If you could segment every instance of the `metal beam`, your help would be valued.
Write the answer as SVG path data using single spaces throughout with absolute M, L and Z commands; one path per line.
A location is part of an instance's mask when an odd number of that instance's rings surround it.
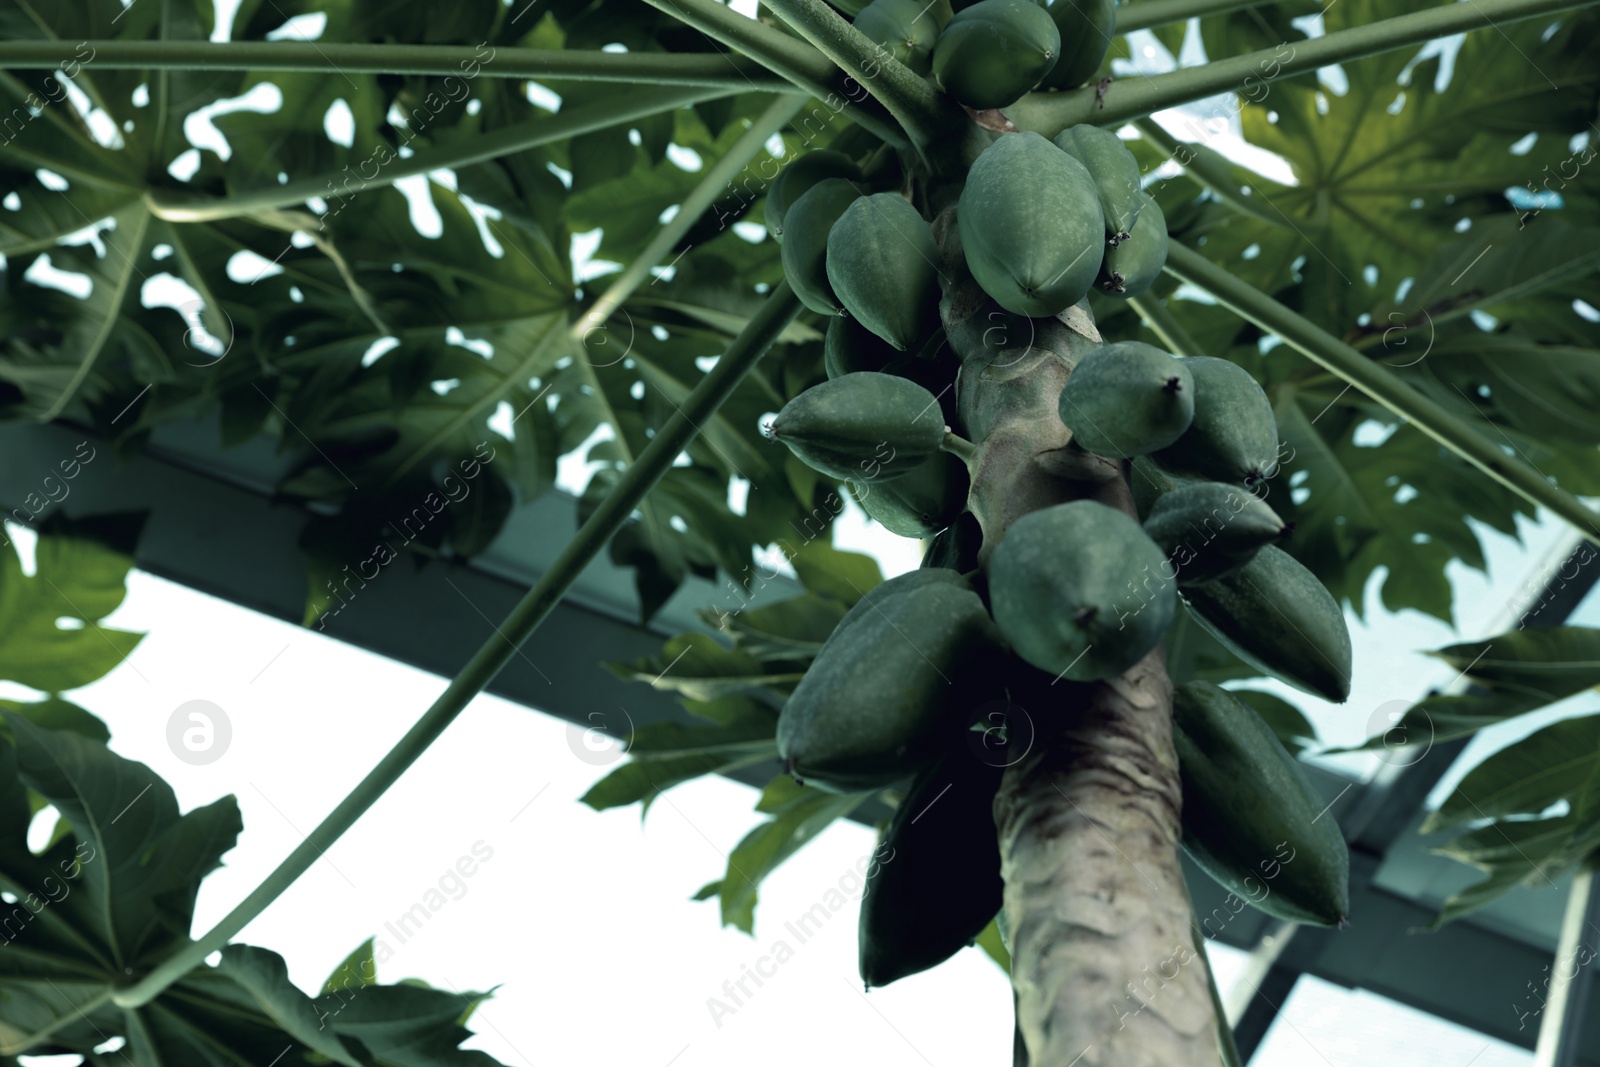
M 214 452 L 215 463 L 199 464 L 182 451 L 154 447 L 129 460 L 117 459 L 109 443 L 64 425 L 0 424 L 0 502 L 25 519 L 30 494 L 43 501 L 49 492 L 70 515 L 149 509 L 150 517 L 136 552 L 136 565 L 143 570 L 292 624 L 302 622 L 308 579 L 296 542 L 307 512 L 272 500 L 273 470 L 259 455 Z M 321 633 L 447 678 L 461 666 L 538 577 L 541 560 L 552 559 L 577 525 L 575 499 L 550 492 L 515 514 L 490 549 L 467 564 L 434 561 L 420 569 L 398 559 L 357 592 Z M 601 558 L 487 691 L 589 728 L 602 728 L 615 737 L 651 721 L 694 722 L 668 693 L 621 680 L 602 666 L 602 660 L 630 660 L 658 654 L 663 637 L 700 626 L 687 605 L 713 603 L 716 592 L 704 580 L 679 595 L 649 627 L 640 627 L 629 574 Z M 72 479 L 63 480 L 61 467 L 86 440 L 94 455 Z M 775 759 L 771 767 L 751 767 L 734 776 L 758 788 L 782 770 Z M 778 599 L 798 591 L 798 585 L 778 578 L 763 593 Z
M 1591 935 L 1600 929 L 1600 879 L 1597 875 L 1596 859 L 1586 864 L 1573 880 L 1563 924 L 1548 982 L 1548 1000 L 1544 1005 L 1535 1053 L 1534 1067 L 1575 1067 L 1579 1062 L 1579 1046 L 1586 1016 L 1584 1010 L 1591 992 L 1596 949 Z

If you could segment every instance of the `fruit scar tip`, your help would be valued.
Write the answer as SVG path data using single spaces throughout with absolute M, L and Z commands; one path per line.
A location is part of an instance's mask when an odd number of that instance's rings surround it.
M 1163 385 L 1163 390 L 1170 394 L 1175 394 L 1181 391 L 1182 388 L 1181 379 L 1175 375 L 1168 378 Z

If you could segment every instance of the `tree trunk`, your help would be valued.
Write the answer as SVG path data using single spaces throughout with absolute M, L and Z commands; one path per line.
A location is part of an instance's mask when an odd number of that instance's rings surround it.
M 1179 857 L 1181 789 L 1171 730 L 1171 685 L 1159 646 L 1125 674 L 1092 685 L 1060 681 L 1022 664 L 1012 679 L 1008 734 L 1024 753 L 1008 767 L 994 806 L 1002 856 L 1019 1044 L 1017 1060 L 1033 1067 L 1212 1067 L 1221 1063 L 1205 970 L 1197 958 Z M 962 362 L 956 393 L 962 427 L 976 445 L 969 505 L 983 527 L 985 557 L 1016 519 L 1040 507 L 1090 498 L 1134 515 L 1128 466 L 1069 448 L 1070 435 L 1057 414 L 1057 398 L 1075 362 L 1100 340 L 1086 302 L 1052 320 L 1032 320 L 1006 315 L 984 296 L 965 269 L 951 210 L 936 225 L 946 289 L 941 311 L 948 339 Z

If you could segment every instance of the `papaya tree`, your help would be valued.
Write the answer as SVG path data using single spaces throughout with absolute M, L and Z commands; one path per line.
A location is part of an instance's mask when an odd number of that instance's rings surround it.
M 551 490 L 564 455 L 589 465 L 577 531 L 548 570 L 390 754 L 233 913 L 196 937 L 166 894 L 143 901 L 165 933 L 135 944 L 103 929 L 74 967 L 73 1011 L 0 998 L 1 1054 L 93 1051 L 111 1029 L 158 1063 L 174 1004 L 208 994 L 247 1013 L 241 1050 L 285 1039 L 304 1062 L 460 1063 L 458 1014 L 395 991 L 358 1000 L 378 1045 L 324 1032 L 267 951 L 228 943 L 372 805 L 508 662 L 602 549 L 630 569 L 647 619 L 693 575 L 751 594 L 756 548 L 778 548 L 807 591 L 781 604 L 708 608 L 707 630 L 672 639 L 658 658 L 612 668 L 678 693 L 706 725 L 638 729 L 623 764 L 585 797 L 596 808 L 636 803 L 704 773 L 767 767 L 761 823 L 701 894 L 748 932 L 760 880 L 835 818 L 892 808 L 862 906 L 861 977 L 878 986 L 936 965 L 976 939 L 1008 963 L 1015 992 L 1018 1063 L 1196 1065 L 1236 1061 L 1180 868 L 1181 850 L 1229 889 L 1266 877 L 1277 891 L 1258 906 L 1287 921 L 1340 926 L 1349 916 L 1346 843 L 1275 730 L 1285 709 L 1216 681 L 1270 677 L 1332 703 L 1349 697 L 1353 664 L 1345 618 L 1380 571 L 1382 605 L 1453 620 L 1449 563 L 1485 566 L 1478 532 L 1542 514 L 1600 544 L 1600 522 L 1579 497 L 1600 495 L 1596 200 L 1586 182 L 1600 97 L 1596 15 L 1586 0 L 1476 0 L 1472 3 L 1034 0 L 768 0 L 752 17 L 716 0 L 473 0 L 452 4 L 240 0 L 223 21 L 209 0 L 0 0 L 0 251 L 5 257 L 0 417 L 71 421 L 132 455 L 168 424 L 209 417 L 227 447 L 265 440 L 284 454 L 279 496 L 306 508 L 307 624 L 337 610 L 341 562 L 446 477 L 482 478 L 469 506 L 441 510 L 405 549 L 420 561 L 474 556 L 516 508 Z M 1572 809 L 1515 857 L 1464 838 L 1457 852 L 1491 874 L 1448 911 L 1460 915 L 1529 876 L 1577 867 L 1600 846 L 1599 772 L 1486 813 L 1525 822 L 1560 798 Z M 11 709 L 0 760 L 14 814 L 71 791 L 72 775 L 141 780 L 106 757 L 91 723 Z M 1595 684 L 1592 671 L 1531 687 L 1516 664 L 1582 662 L 1593 633 L 1507 640 L 1509 659 L 1466 664 L 1491 697 L 1432 696 L 1411 712 L 1467 733 Z M 922 568 L 890 579 L 830 541 L 846 498 L 893 534 L 925 541 Z M 1294 174 L 1276 182 L 1207 146 L 1211 118 L 1226 119 Z M 438 1023 L 435 1060 L 404 1059 L 402 1024 L 413 1011 Z M 1145 74 L 1139 56 L 1198 43 L 1205 63 Z M 1565 734 L 1516 753 L 1517 767 L 1558 758 Z M 220 856 L 189 855 L 179 905 Z M 183 815 L 226 837 L 227 810 Z M 208 1007 L 182 1033 L 227 1025 Z M 1439 826 L 1473 821 L 1448 803 Z

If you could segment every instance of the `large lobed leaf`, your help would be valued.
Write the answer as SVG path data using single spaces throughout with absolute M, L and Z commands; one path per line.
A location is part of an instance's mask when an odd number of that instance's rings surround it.
M 341 982 L 314 1000 L 290 984 L 283 959 L 266 949 L 236 944 L 224 948 L 216 965 L 201 965 L 141 1009 L 117 1010 L 104 999 L 109 990 L 148 970 L 188 943 L 196 895 L 203 877 L 217 868 L 243 827 L 232 796 L 180 815 L 171 787 L 146 766 L 110 753 L 102 741 L 72 731 L 43 729 L 21 714 L 5 712 L 0 740 L 0 885 L 17 899 L 3 914 L 6 951 L 0 953 L 0 1044 L 8 1045 L 45 1030 L 51 1033 L 30 1052 L 88 1054 L 114 1036 L 124 1036 L 137 1063 L 229 1066 L 272 1062 L 303 1067 L 330 1062 L 355 1067 L 494 1067 L 491 1056 L 458 1047 L 469 1033 L 461 1023 L 482 994 L 449 994 L 423 986 Z M 38 854 L 28 848 L 27 833 L 34 814 L 30 790 L 59 811 L 69 830 Z

